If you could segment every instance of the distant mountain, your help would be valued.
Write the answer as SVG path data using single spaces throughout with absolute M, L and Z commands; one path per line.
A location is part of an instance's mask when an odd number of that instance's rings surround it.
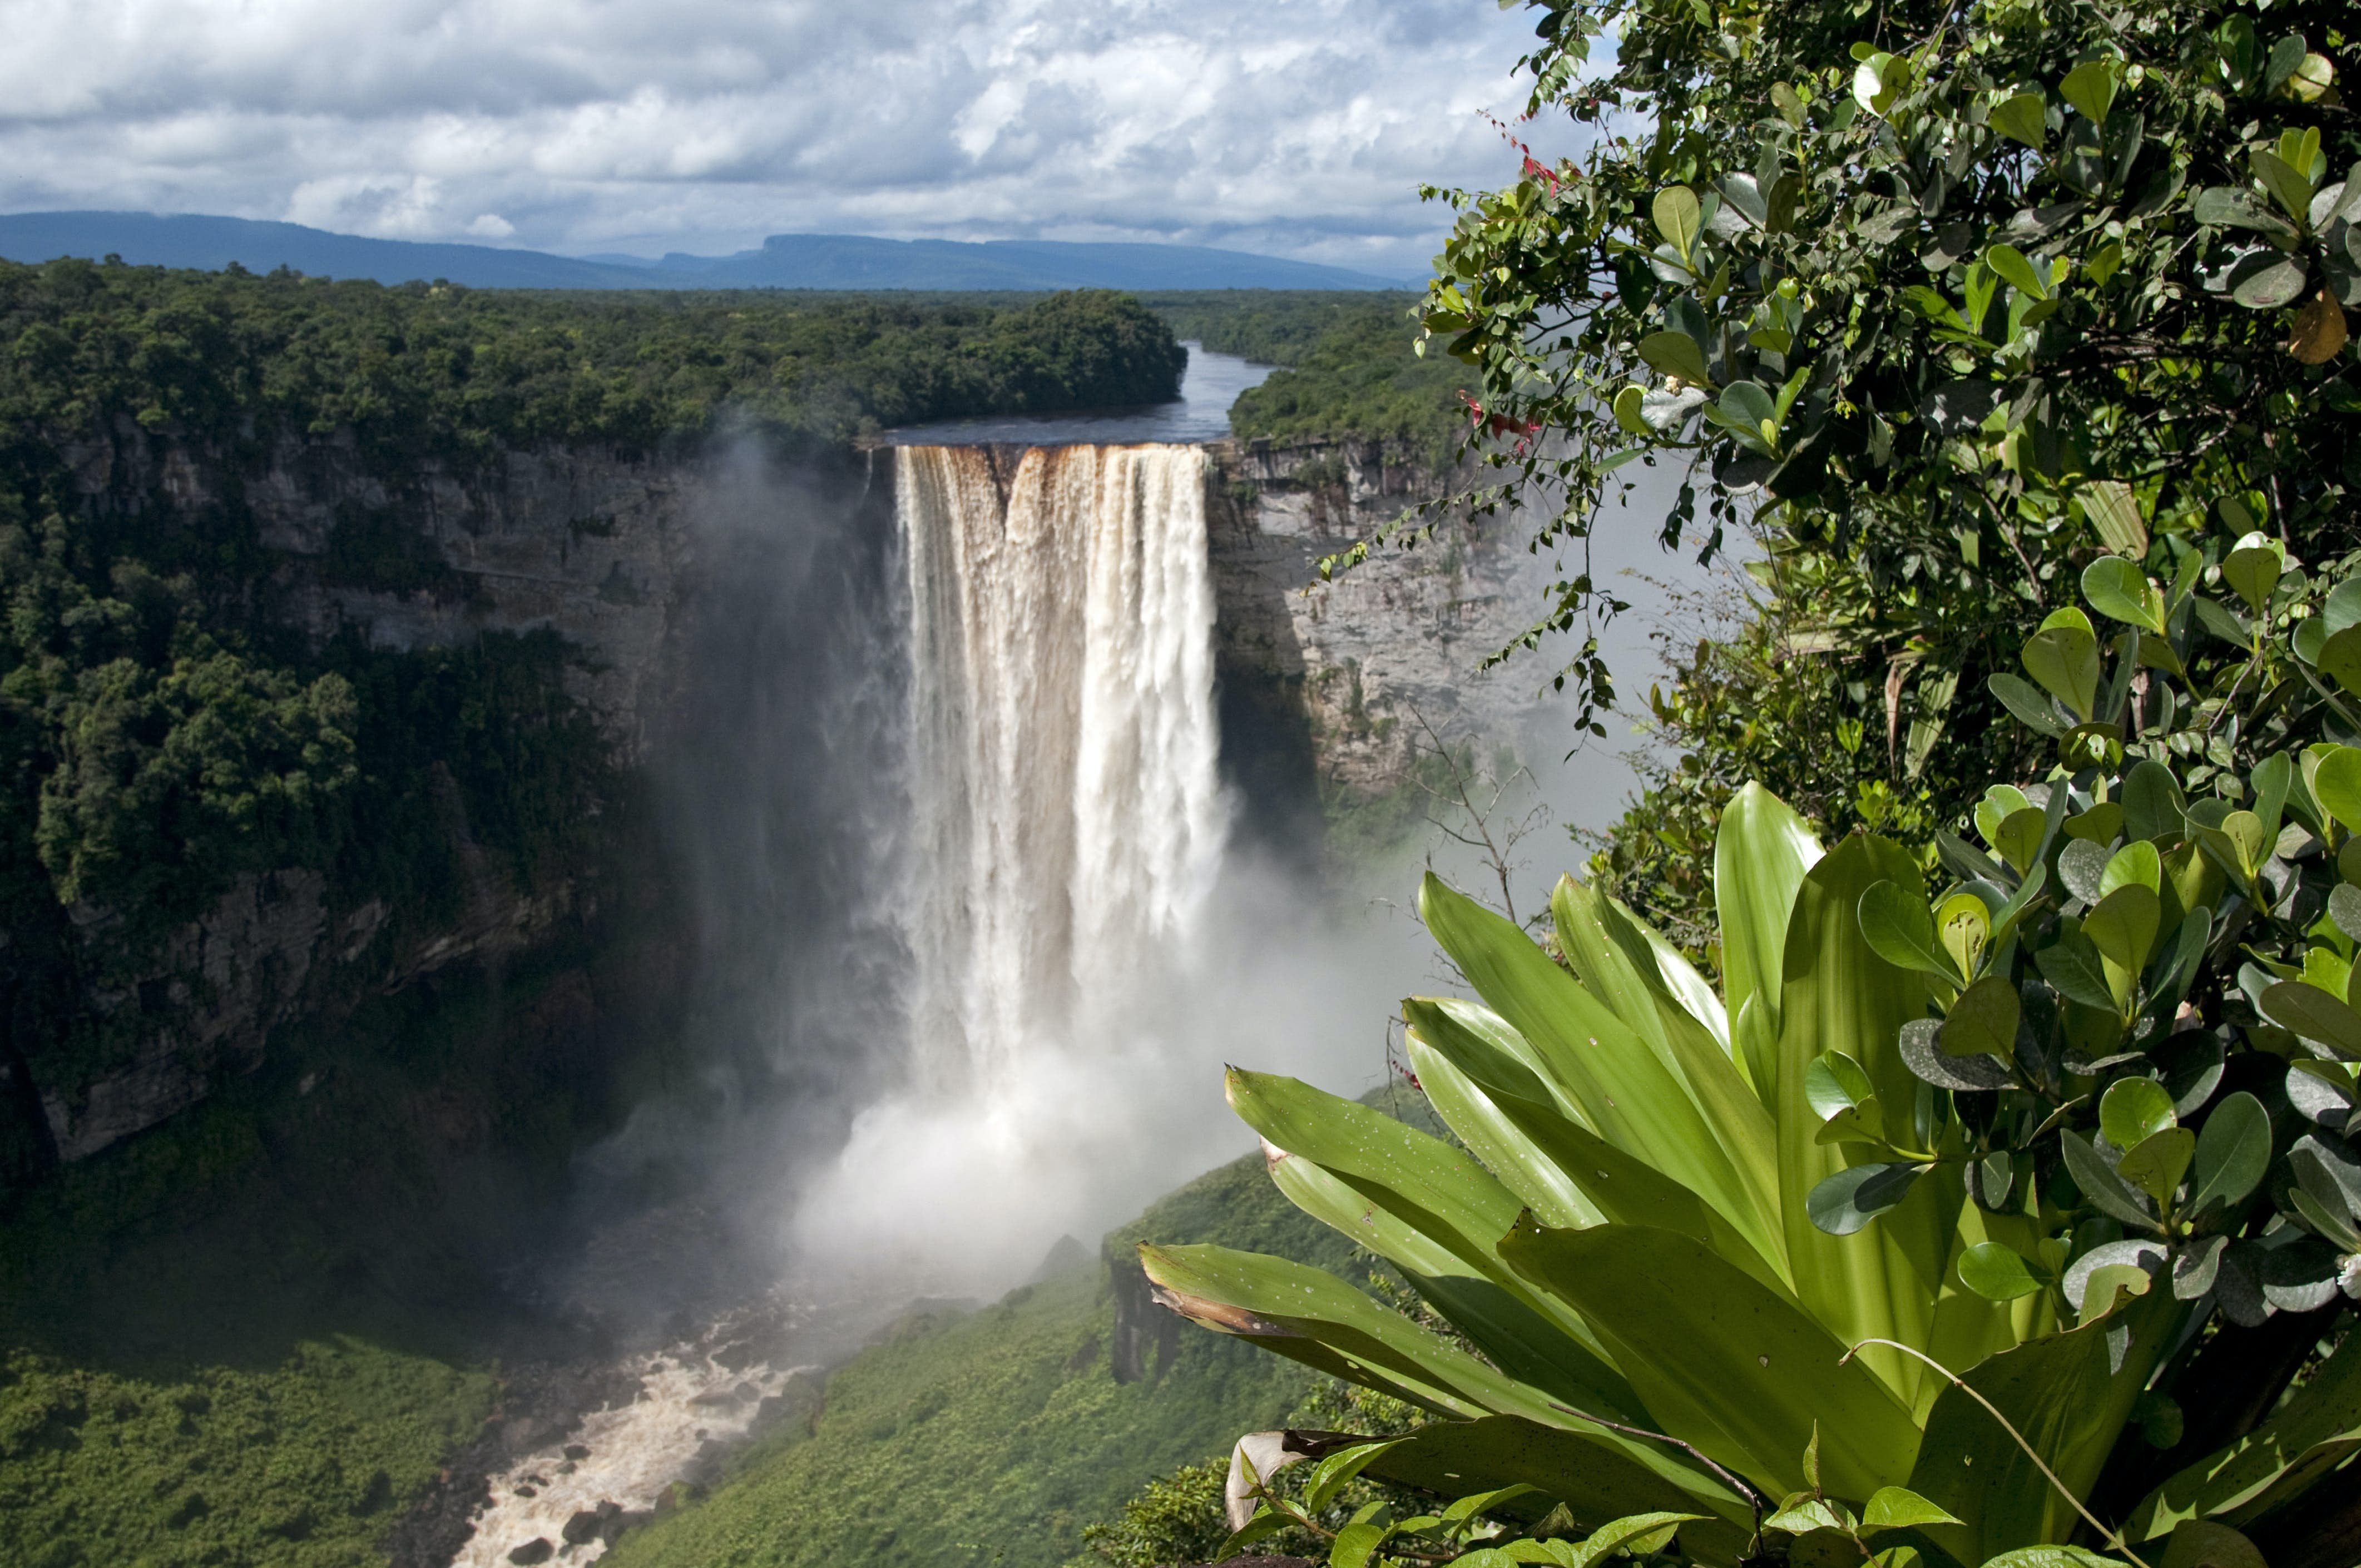
M 1250 288 L 1378 291 L 1405 287 L 1401 281 L 1332 267 L 1201 247 L 1038 241 L 900 241 L 862 236 L 807 234 L 771 236 L 760 248 L 715 258 L 670 253 L 655 265 L 661 272 L 696 280 L 691 286 L 940 290 L 1025 290 L 1088 287 L 1159 290 Z
M 0 214 L 0 257 L 22 262 L 115 254 L 129 263 L 218 270 L 235 262 L 258 273 L 283 266 L 313 276 L 374 279 L 384 283 L 440 280 L 479 288 L 594 289 L 796 288 L 833 290 L 1039 291 L 1083 287 L 1153 290 L 1255 288 L 1356 291 L 1402 288 L 1403 282 L 1336 268 L 1200 247 L 1034 241 L 900 241 L 852 236 L 786 235 L 771 236 L 760 248 L 720 258 L 672 254 L 653 264 L 617 255 L 578 258 L 522 249 L 377 239 L 335 234 L 296 225 L 215 216 L 99 212 Z

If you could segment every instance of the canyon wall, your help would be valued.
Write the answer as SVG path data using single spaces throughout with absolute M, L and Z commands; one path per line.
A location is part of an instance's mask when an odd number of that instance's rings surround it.
M 793 551 L 805 511 L 852 512 L 862 528 L 891 528 L 893 466 L 884 452 L 768 453 L 751 442 L 688 455 L 631 457 L 582 449 L 511 452 L 468 472 L 425 462 L 393 482 L 347 439 L 285 439 L 258 463 L 227 464 L 129 425 L 63 449 L 78 485 L 95 505 L 244 509 L 274 555 L 281 614 L 318 641 L 349 629 L 374 646 L 403 650 L 465 645 L 487 632 L 555 631 L 576 654 L 566 679 L 626 764 L 642 771 L 664 753 L 668 718 L 690 706 L 691 655 L 710 572 L 742 567 L 746 544 Z M 1531 704 L 1530 678 L 1475 677 L 1482 658 L 1521 628 L 1532 597 L 1518 586 L 1526 557 L 1478 524 L 1453 520 L 1416 551 L 1387 551 L 1331 584 L 1318 581 L 1317 562 L 1433 492 L 1433 474 L 1367 444 L 1218 444 L 1210 449 L 1207 508 L 1225 762 L 1251 813 L 1291 801 L 1302 809 L 1285 829 L 1317 840 L 1320 809 L 1399 794 L 1427 739 L 1511 740 Z M 57 1157 L 78 1160 L 200 1101 L 214 1085 L 263 1061 L 275 1038 L 457 965 L 496 965 L 564 941 L 595 949 L 615 891 L 563 866 L 528 885 L 477 850 L 456 790 L 442 806 L 468 881 L 458 917 L 423 925 L 371 895 L 338 900 L 316 872 L 289 871 L 240 877 L 207 915 L 173 937 L 143 972 L 110 975 L 89 1005 L 138 1018 L 138 1046 L 92 1080 L 38 1085 Z M 98 938 L 109 913 L 78 909 L 74 919 Z M 691 953 L 654 964 L 676 988 Z

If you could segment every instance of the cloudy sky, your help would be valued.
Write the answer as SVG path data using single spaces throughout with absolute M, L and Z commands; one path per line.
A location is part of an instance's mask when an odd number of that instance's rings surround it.
M 1516 164 L 1485 112 L 1512 116 L 1521 97 L 1510 69 L 1531 38 L 1528 21 L 1485 0 L 0 0 L 0 211 L 101 208 L 229 214 L 390 237 L 477 240 L 577 253 L 727 252 L 789 230 L 950 237 L 1122 238 L 1201 243 L 1410 274 L 1432 254 L 1444 217 L 1415 198 L 1419 181 L 1498 183 Z

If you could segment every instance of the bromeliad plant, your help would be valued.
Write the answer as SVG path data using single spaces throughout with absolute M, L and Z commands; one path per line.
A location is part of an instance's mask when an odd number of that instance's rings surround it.
M 1427 927 L 1480 998 L 1406 1002 L 1410 1062 L 1455 1145 L 1292 1080 L 1233 1070 L 1228 1091 L 1290 1199 L 1393 1263 L 1455 1333 L 1431 1332 L 1314 1268 L 1208 1246 L 1142 1249 L 1166 1303 L 1196 1321 L 1421 1406 L 1443 1419 L 1360 1461 L 1370 1475 L 1457 1496 L 1474 1486 L 1532 1486 L 1586 1529 L 1631 1514 L 1686 1514 L 1679 1548 L 1699 1561 L 1855 1562 L 1898 1550 L 1963 1565 L 2077 1534 L 2154 1568 L 2163 1537 L 2265 1548 L 2276 1568 L 2345 1568 L 2361 1440 L 2361 1334 L 2350 1333 L 2294 1396 L 2278 1400 L 2313 1343 L 2334 1341 L 2361 1288 L 2361 1164 L 2346 1139 L 2360 1058 L 2361 580 L 2321 598 L 2278 546 L 2252 538 L 2160 585 L 2126 556 L 2105 556 L 2083 574 L 2090 606 L 2125 629 L 2106 646 L 2081 609 L 2051 614 L 1996 695 L 2059 747 L 2048 778 L 1990 790 L 1971 813 L 1980 842 L 1940 835 L 1932 886 L 1917 856 L 1865 834 L 1824 850 L 1792 810 L 1752 785 L 1723 814 L 1715 853 L 1720 989 L 1621 905 L 1567 879 L 1554 897 L 1554 952 L 1430 876 L 1421 894 Z M 2248 642 L 2257 674 L 2192 748 L 2176 686 L 2200 628 Z M 2210 574 L 2245 612 L 2200 592 Z M 2242 766 L 2257 735 L 2286 742 Z

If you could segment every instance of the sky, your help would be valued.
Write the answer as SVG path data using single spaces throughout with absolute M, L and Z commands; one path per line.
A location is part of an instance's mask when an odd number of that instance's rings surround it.
M 391 238 L 476 241 L 580 254 L 728 253 L 780 232 L 863 233 L 896 237 L 1111 239 L 1213 245 L 1408 276 L 1421 272 L 1449 223 L 1444 209 L 1417 200 L 1419 182 L 1498 185 L 1518 162 L 1487 114 L 1510 120 L 1522 104 L 1513 64 L 1532 40 L 1526 15 L 1483 0 L 0 0 L 0 211 L 95 208 L 225 214 Z

